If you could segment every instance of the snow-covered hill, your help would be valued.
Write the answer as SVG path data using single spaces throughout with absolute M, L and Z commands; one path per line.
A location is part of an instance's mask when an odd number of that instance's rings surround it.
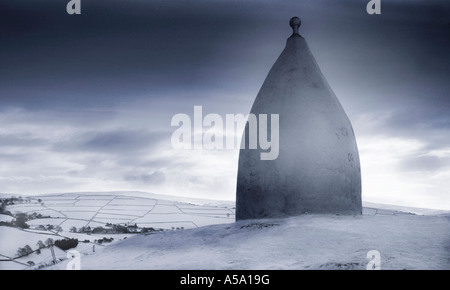
M 369 250 L 376 250 L 381 253 L 381 269 L 450 269 L 450 215 L 434 216 L 423 216 L 383 210 L 378 213 L 367 209 L 364 216 L 309 215 L 280 219 L 250 220 L 227 224 L 213 225 L 193 229 L 135 236 L 126 240 L 118 242 L 93 255 L 83 256 L 81 262 L 81 269 L 365 269 L 369 261 L 366 257 Z M 64 269 L 66 263 L 62 263 L 50 269 Z
M 28 256 L 12 262 L 7 259 L 14 256 L 17 248 L 29 244 L 33 247 L 37 241 L 50 237 L 57 239 L 72 237 L 89 243 L 80 243 L 76 249 L 82 253 L 81 269 L 366 269 L 368 251 L 376 250 L 381 253 L 381 269 L 450 269 L 450 212 L 364 202 L 363 216 L 307 215 L 282 219 L 249 220 L 234 223 L 234 202 L 186 198 L 141 192 L 93 192 L 83 193 L 50 194 L 30 197 L 30 201 L 7 206 L 7 210 L 12 212 L 39 213 L 48 217 L 27 221 L 31 229 L 25 230 L 0 226 L 0 253 L 5 261 L 0 262 L 0 269 L 25 269 L 28 261 L 39 263 L 49 260 L 49 252 L 44 251 L 41 255 Z M 114 237 L 114 242 L 99 246 L 94 240 L 102 238 L 102 234 L 69 233 L 70 227 L 104 226 L 108 223 L 135 224 L 142 227 L 166 228 L 164 232 L 153 232 L 149 234 L 129 234 L 125 235 L 107 234 L 103 237 Z M 60 226 L 62 232 L 39 229 L 40 225 Z M 46 269 L 66 269 L 67 260 Z M 10 220 L 11 216 L 3 216 L 2 220 Z M 63 251 L 56 256 L 64 258 Z
M 98 249 L 109 245 L 97 241 L 106 238 L 116 241 L 138 234 L 143 228 L 161 230 L 176 230 L 200 227 L 206 225 L 230 223 L 234 223 L 234 202 L 205 200 L 161 195 L 143 192 L 87 192 L 77 193 L 48 194 L 28 197 L 23 195 L 21 200 L 9 200 L 6 210 L 13 214 L 24 213 L 31 218 L 26 222 L 30 228 L 24 229 L 4 225 L 0 227 L 0 270 L 7 269 L 28 269 L 28 262 L 34 264 L 33 268 L 48 264 L 48 256 L 32 254 L 16 259 L 19 248 L 29 246 L 33 250 L 37 250 L 36 242 L 50 238 L 55 240 L 69 238 L 74 238 L 84 242 L 77 245 L 76 250 L 83 253 L 92 253 L 96 245 Z M 112 224 L 127 227 L 130 232 L 124 234 L 107 232 L 112 228 Z M 0 221 L 8 223 L 16 219 L 12 215 L 0 214 Z M 9 199 L 11 194 L 4 194 L 3 198 Z M 65 258 L 65 253 L 62 254 L 56 258 Z

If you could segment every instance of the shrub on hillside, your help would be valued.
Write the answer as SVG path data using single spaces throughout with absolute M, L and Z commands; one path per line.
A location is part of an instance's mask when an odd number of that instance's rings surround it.
M 25 223 L 28 219 L 27 214 L 23 213 L 17 213 L 16 215 L 16 219 L 14 223 L 15 225 L 16 226 L 20 228 L 25 229 L 29 228 L 29 225 Z
M 62 250 L 66 250 L 71 249 L 77 247 L 78 243 L 78 239 L 66 239 L 62 240 L 56 240 L 54 243 L 54 245 Z

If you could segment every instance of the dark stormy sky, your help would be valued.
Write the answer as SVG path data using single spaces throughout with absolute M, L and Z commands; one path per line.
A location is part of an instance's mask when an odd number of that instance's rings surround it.
M 0 0 L 0 192 L 33 194 L 55 192 L 133 190 L 216 199 L 234 199 L 238 150 L 174 150 L 169 140 L 175 128 L 170 126 L 171 117 L 177 113 L 193 114 L 193 105 L 202 105 L 204 114 L 247 114 L 267 73 L 281 52 L 291 31 L 287 21 L 295 15 L 302 19 L 301 33 L 306 39 L 322 70 L 353 124 L 360 152 L 363 180 L 363 199 L 369 201 L 438 208 L 450 209 L 450 2 L 437 0 L 417 1 L 382 0 L 382 15 L 367 15 L 365 8 L 367 0 L 328 1 L 272 0 L 261 1 L 225 0 L 158 1 L 148 0 L 81 0 L 82 15 L 67 15 L 65 0 Z

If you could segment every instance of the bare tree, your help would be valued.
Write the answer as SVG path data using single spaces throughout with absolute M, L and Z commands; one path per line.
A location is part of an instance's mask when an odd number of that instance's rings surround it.
M 54 240 L 50 238 L 49 238 L 44 242 L 47 248 L 48 247 L 49 247 L 53 245 L 54 244 Z
M 45 244 L 40 240 L 39 240 L 36 245 L 38 248 L 39 249 L 45 248 Z
M 25 256 L 28 255 L 33 252 L 33 251 L 29 245 L 24 246 L 26 247 L 20 248 L 19 248 L 16 254 L 17 257 Z
M 27 254 L 31 254 L 33 252 L 32 248 L 28 245 L 27 244 L 24 248 L 24 249 L 26 253 Z

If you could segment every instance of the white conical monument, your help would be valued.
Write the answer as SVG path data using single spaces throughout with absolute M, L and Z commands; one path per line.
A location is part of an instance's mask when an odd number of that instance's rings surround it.
M 305 40 L 298 32 L 301 22 L 299 18 L 294 17 L 289 21 L 294 33 L 287 40 L 286 47 L 272 67 L 255 100 L 250 114 L 279 114 L 279 156 L 274 160 L 261 160 L 261 149 L 240 149 L 236 201 L 236 220 L 247 219 L 290 216 L 308 213 L 361 214 L 362 209 L 361 198 L 361 177 L 359 156 L 353 128 L 341 105 L 324 77 Z M 243 142 L 247 142 L 248 134 L 244 134 Z M 268 125 L 268 137 L 272 134 Z M 245 130 L 248 132 L 248 122 Z

